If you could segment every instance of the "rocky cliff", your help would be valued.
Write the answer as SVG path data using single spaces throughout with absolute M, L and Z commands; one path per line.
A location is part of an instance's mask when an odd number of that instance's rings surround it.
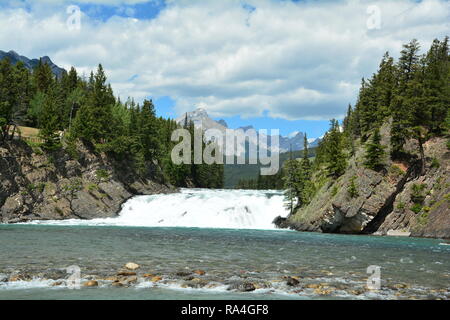
M 87 219 L 116 216 L 120 209 L 123 202 L 135 195 L 160 193 L 174 191 L 171 187 L 163 183 L 162 175 L 158 166 L 154 164 L 148 164 L 146 178 L 140 178 L 131 168 L 131 162 L 124 160 L 115 160 L 104 154 L 98 154 L 83 145 L 79 144 L 70 154 L 63 149 L 51 152 L 43 152 L 40 148 L 31 147 L 23 141 L 15 140 L 7 142 L 0 147 L 0 222 L 7 223 L 22 222 L 32 220 L 65 219 Z
M 301 231 L 308 231 L 338 233 L 390 235 L 406 235 L 424 237 L 450 238 L 450 151 L 447 146 L 447 138 L 434 138 L 425 143 L 426 168 L 422 175 L 419 160 L 412 160 L 407 163 L 392 162 L 386 158 L 385 170 L 378 172 L 363 167 L 365 148 L 359 145 L 355 154 L 350 160 L 345 174 L 336 180 L 327 179 L 309 205 L 305 207 L 298 209 L 286 219 L 277 218 L 275 222 L 280 228 L 289 228 Z M 390 124 L 385 124 L 382 128 L 382 142 L 385 146 L 389 145 Z M 418 150 L 416 143 L 412 140 L 404 147 L 413 154 Z

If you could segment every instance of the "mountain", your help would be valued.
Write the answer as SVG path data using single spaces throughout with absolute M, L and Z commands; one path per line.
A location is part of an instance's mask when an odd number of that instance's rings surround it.
M 183 125 L 187 117 L 187 122 L 192 121 L 197 129 L 201 127 L 204 130 L 213 129 L 217 129 L 223 132 L 228 128 L 227 123 L 223 120 L 216 121 L 210 118 L 206 110 L 202 108 L 199 108 L 191 112 L 188 112 L 176 119 L 177 123 Z M 290 150 L 294 151 L 303 150 L 304 142 L 304 134 L 301 132 L 295 132 L 287 137 L 279 136 L 279 150 L 272 150 L 272 151 L 281 153 L 290 151 Z M 318 146 L 320 139 L 309 139 L 308 142 L 310 147 L 314 147 Z M 240 127 L 235 130 L 241 130 L 246 131 L 250 129 L 255 129 L 251 124 L 247 126 Z M 262 146 L 265 147 L 270 147 L 270 139 L 268 139 L 268 146 Z
M 39 61 L 39 59 L 30 59 L 24 56 L 19 55 L 19 54 L 14 51 L 10 50 L 12 51 L 7 52 L 0 50 L 0 60 L 3 60 L 4 58 L 8 58 L 12 64 L 16 64 L 20 61 L 24 63 L 25 67 L 30 70 L 32 70 L 38 65 Z M 60 78 L 65 71 L 66 73 L 66 70 L 57 66 L 58 65 L 54 64 L 48 56 L 45 56 L 40 58 L 43 62 L 48 64 L 51 68 L 53 73 L 56 77 Z

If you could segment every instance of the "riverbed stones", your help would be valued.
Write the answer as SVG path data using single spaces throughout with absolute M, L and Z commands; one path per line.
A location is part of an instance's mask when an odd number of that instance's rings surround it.
M 125 266 L 126 269 L 131 270 L 136 270 L 140 268 L 141 267 L 137 264 L 132 262 L 128 262 Z

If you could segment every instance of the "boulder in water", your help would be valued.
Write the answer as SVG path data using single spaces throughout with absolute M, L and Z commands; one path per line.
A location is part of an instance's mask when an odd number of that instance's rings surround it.
M 82 285 L 85 287 L 98 287 L 99 284 L 98 283 L 96 280 L 91 280 L 86 282 Z
M 192 272 L 198 275 L 204 275 L 207 273 L 203 270 L 202 270 L 198 269 L 200 270 L 195 270 Z
M 294 277 L 287 277 L 286 280 L 286 284 L 289 286 L 295 286 L 299 285 L 300 281 Z
M 139 268 L 140 266 L 138 264 L 131 262 L 130 262 L 126 264 L 125 267 L 127 269 L 131 270 L 135 270 Z

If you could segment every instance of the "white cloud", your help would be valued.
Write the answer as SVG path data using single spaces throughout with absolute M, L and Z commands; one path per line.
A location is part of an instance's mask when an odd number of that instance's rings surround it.
M 192 109 L 194 105 L 203 105 L 212 116 L 219 117 L 238 115 L 245 117 L 259 116 L 267 109 L 270 116 L 291 119 L 327 119 L 344 115 L 348 102 L 353 102 L 362 76 L 368 77 L 375 71 L 384 52 L 388 51 L 397 56 L 402 44 L 414 38 L 419 39 L 426 50 L 433 38 L 440 38 L 449 33 L 449 1 L 427 0 L 417 3 L 411 0 L 389 0 L 376 2 L 358 1 L 307 1 L 298 3 L 270 0 L 246 1 L 257 9 L 252 12 L 242 7 L 242 1 L 169 1 L 167 7 L 155 19 L 140 21 L 132 18 L 114 17 L 105 22 L 96 21 L 84 15 L 82 19 L 82 29 L 78 32 L 69 31 L 66 26 L 67 15 L 63 7 L 45 11 L 37 10 L 29 12 L 19 8 L 0 11 L 0 50 L 12 50 L 31 57 L 48 55 L 58 64 L 68 67 L 72 65 L 86 72 L 102 62 L 107 71 L 114 88 L 122 97 L 133 96 L 138 100 L 151 96 L 171 96 L 177 103 L 176 108 L 179 114 Z M 381 29 L 368 31 L 366 24 L 368 17 L 366 10 L 368 5 L 378 5 L 381 11 Z M 85 1 L 119 5 L 143 2 L 139 0 L 121 1 Z

